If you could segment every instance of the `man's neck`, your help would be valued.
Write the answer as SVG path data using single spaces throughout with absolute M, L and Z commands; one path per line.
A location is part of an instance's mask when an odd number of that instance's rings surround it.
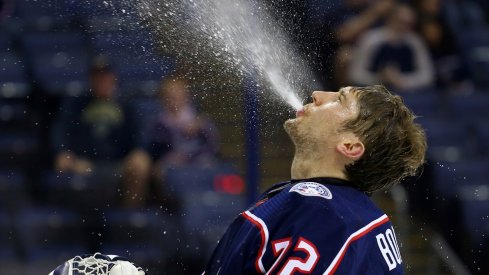
M 340 166 L 334 159 L 330 157 L 325 157 L 329 154 L 320 155 L 322 154 L 311 154 L 296 152 L 292 163 L 291 172 L 291 179 L 302 179 L 322 177 L 330 177 L 343 179 L 347 179 L 343 171 L 343 165 Z

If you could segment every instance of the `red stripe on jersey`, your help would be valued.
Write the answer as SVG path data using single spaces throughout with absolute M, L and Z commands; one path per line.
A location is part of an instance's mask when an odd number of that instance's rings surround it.
M 268 241 L 268 230 L 265 223 L 259 218 L 254 215 L 250 212 L 246 211 L 242 213 L 243 216 L 254 225 L 257 226 L 260 232 L 261 238 L 261 243 L 256 260 L 255 261 L 255 267 L 258 273 L 265 273 L 265 270 L 262 263 L 262 258 L 264 254 L 266 249 L 266 245 Z
M 351 234 L 336 256 L 333 261 L 325 272 L 324 275 L 333 275 L 341 263 L 342 260 L 350 244 L 364 236 L 379 226 L 388 222 L 389 218 L 384 214 L 384 215 L 373 221 L 362 228 Z

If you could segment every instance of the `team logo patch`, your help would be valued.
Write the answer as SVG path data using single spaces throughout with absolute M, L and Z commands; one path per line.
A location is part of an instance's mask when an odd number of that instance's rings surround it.
M 326 199 L 332 199 L 332 194 L 328 188 L 321 184 L 314 182 L 303 182 L 295 185 L 291 188 L 289 192 L 296 192 L 302 195 L 307 196 L 313 196 L 322 197 Z

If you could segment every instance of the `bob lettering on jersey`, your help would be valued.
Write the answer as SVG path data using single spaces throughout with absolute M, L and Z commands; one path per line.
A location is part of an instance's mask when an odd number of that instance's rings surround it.
M 378 246 L 389 268 L 389 271 L 395 268 L 402 263 L 402 261 L 399 249 L 393 227 L 387 229 L 385 233 L 381 233 L 376 236 Z

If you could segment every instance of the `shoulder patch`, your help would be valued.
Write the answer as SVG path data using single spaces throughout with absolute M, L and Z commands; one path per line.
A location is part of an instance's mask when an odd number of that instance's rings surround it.
M 314 182 L 302 182 L 293 186 L 289 191 L 290 192 L 296 192 L 304 196 L 313 196 L 322 197 L 326 199 L 332 199 L 332 194 L 331 192 L 328 188 L 321 184 Z

